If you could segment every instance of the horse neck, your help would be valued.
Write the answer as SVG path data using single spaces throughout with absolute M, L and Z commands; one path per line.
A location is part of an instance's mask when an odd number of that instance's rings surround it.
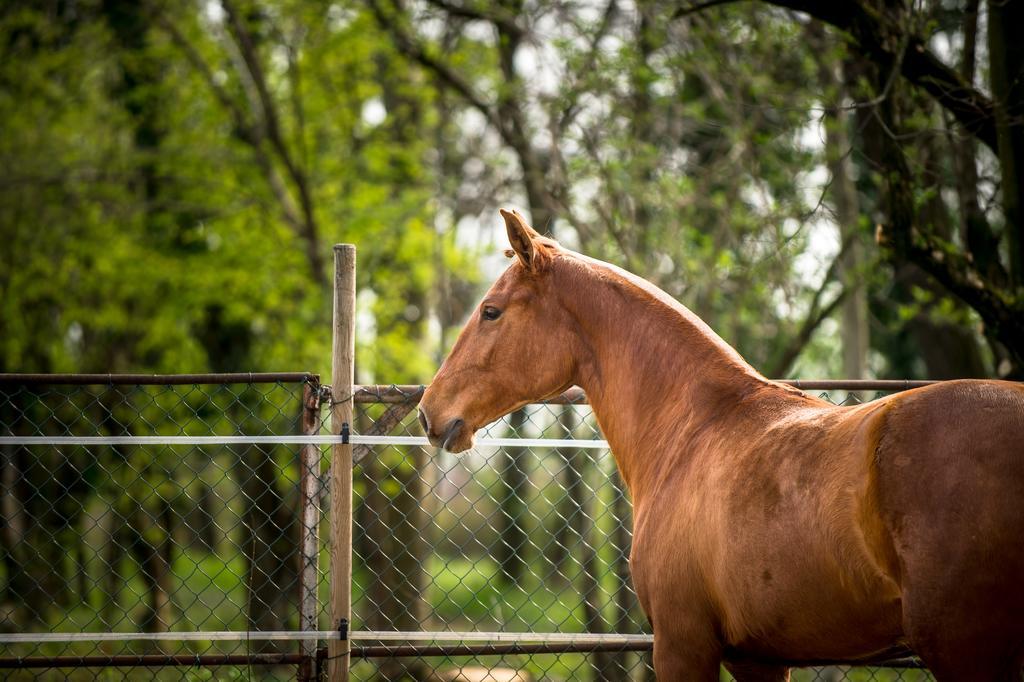
M 579 327 L 581 349 L 577 382 L 586 392 L 599 423 L 611 447 L 620 470 L 636 502 L 657 478 L 660 470 L 688 454 L 687 444 L 699 430 L 715 427 L 727 428 L 728 420 L 738 418 L 736 406 L 758 394 L 779 390 L 759 374 L 694 314 L 654 286 L 612 266 L 591 261 L 590 276 L 567 287 L 566 306 L 575 314 Z

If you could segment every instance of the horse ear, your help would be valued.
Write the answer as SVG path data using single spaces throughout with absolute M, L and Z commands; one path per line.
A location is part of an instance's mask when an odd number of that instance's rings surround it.
M 536 258 L 537 250 L 533 239 L 539 235 L 529 226 L 518 212 L 500 209 L 500 213 L 505 221 L 508 238 L 513 250 L 527 270 L 534 270 L 536 265 Z

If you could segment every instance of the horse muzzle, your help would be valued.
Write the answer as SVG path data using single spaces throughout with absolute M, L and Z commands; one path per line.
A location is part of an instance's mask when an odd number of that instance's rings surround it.
M 432 423 L 425 411 L 421 409 L 418 412 L 419 421 L 431 445 L 442 448 L 450 452 L 457 453 L 469 449 L 472 444 L 472 433 L 466 426 L 464 420 L 460 418 L 454 418 L 446 422 L 441 430 L 436 430 L 436 425 Z M 464 437 L 469 433 L 469 438 Z

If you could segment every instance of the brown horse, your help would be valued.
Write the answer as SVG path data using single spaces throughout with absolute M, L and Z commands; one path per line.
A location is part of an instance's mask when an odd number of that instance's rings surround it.
M 783 661 L 862 660 L 910 647 L 940 680 L 1020 680 L 1024 642 L 1024 387 L 1000 381 L 950 381 L 851 407 L 836 406 L 761 376 L 694 314 L 653 285 L 614 266 L 571 252 L 533 231 L 518 214 L 502 211 L 516 260 L 492 286 L 423 397 L 420 418 L 430 441 L 456 453 L 471 447 L 476 429 L 523 405 L 552 396 L 575 384 L 584 388 L 634 501 L 634 539 L 630 562 L 635 590 L 653 627 L 655 671 L 662 680 L 717 680 L 722 661 L 739 680 L 788 680 Z

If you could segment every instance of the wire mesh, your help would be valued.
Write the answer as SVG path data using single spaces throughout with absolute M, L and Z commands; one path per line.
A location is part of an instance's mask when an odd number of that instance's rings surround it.
M 328 478 L 329 447 L 288 445 L 2 446 L 0 632 L 118 632 L 334 629 L 329 617 Z M 572 448 L 481 447 L 457 456 L 416 445 L 359 445 L 354 448 L 353 630 L 649 634 L 629 578 L 631 507 L 609 451 Z M 0 383 L 0 426 L 4 435 L 242 435 L 326 433 L 330 414 L 313 379 L 267 383 L 148 385 L 60 385 Z M 318 654 L 311 642 L 243 641 L 88 642 L 2 645 L 3 666 L 20 657 L 107 656 L 103 666 L 5 668 L 6 678 L 285 679 L 313 676 Z M 488 649 L 465 645 L 413 649 L 394 642 L 359 640 L 353 646 L 352 680 L 653 680 L 649 653 L 629 646 L 593 652 L 563 651 L 560 645 L 494 645 Z M 602 438 L 589 406 L 580 403 L 531 405 L 487 427 L 485 436 L 589 440 Z M 422 435 L 413 415 L 422 387 L 393 387 L 357 393 L 354 434 Z M 927 680 L 927 673 L 911 670 L 819 668 L 794 671 L 796 680 Z M 858 399 L 852 394 L 834 396 L 843 403 Z
M 2 446 L 3 515 L 0 609 L 0 630 L 7 632 L 145 632 L 225 630 L 293 630 L 299 628 L 300 448 L 296 446 L 216 445 L 173 447 L 154 445 L 81 446 L 71 445 Z M 157 385 L 52 385 L 33 383 L 0 385 L 0 422 L 5 435 L 35 436 L 92 435 L 215 435 L 300 433 L 305 382 Z M 158 642 L 88 642 L 4 645 L 4 657 L 168 655 L 180 657 L 298 652 L 296 642 Z M 15 679 L 41 677 L 94 679 L 98 670 L 43 669 L 8 671 Z M 146 668 L 159 679 L 179 679 L 188 674 L 182 667 Z M 117 668 L 134 676 L 144 674 L 143 668 Z M 280 678 L 294 678 L 294 664 Z

